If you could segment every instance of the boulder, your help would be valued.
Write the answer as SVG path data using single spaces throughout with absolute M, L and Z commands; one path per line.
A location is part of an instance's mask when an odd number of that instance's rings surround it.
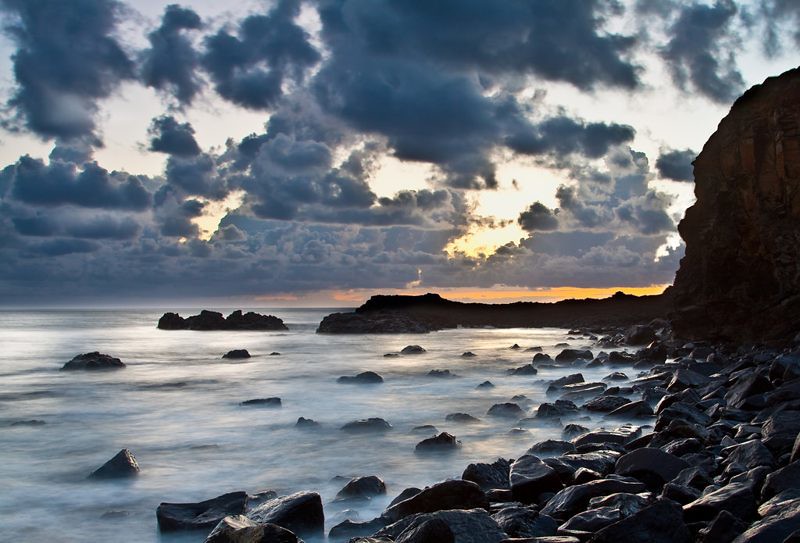
M 489 504 L 484 493 L 477 484 L 470 481 L 458 480 L 448 480 L 425 488 L 417 494 L 405 500 L 392 505 L 385 511 L 383 516 L 391 522 L 396 522 L 408 516 L 420 513 L 429 513 L 451 509 L 473 509 L 478 508 L 487 509 Z
M 638 400 L 624 404 L 608 413 L 606 417 L 613 418 L 642 418 L 655 416 L 653 410 L 645 400 Z
M 493 404 L 487 412 L 487 415 L 491 416 L 511 418 L 519 419 L 525 415 L 525 411 L 518 405 L 515 403 L 508 402 L 504 403 Z
M 242 515 L 224 517 L 205 540 L 205 543 L 303 543 L 290 531 L 274 524 L 259 524 Z
M 445 370 L 437 369 L 431 369 L 427 374 L 428 377 L 439 378 L 455 378 L 459 376 L 457 374 L 451 373 L 449 369 L 443 369 Z
M 494 384 L 487 380 L 483 382 L 476 386 L 476 389 L 488 389 L 495 388 Z
M 96 479 L 115 479 L 131 477 L 139 474 L 140 470 L 139 466 L 134 456 L 130 450 L 126 449 L 122 449 L 112 458 L 100 467 L 91 473 L 90 477 Z
M 418 524 L 412 524 L 399 534 L 395 540 L 396 543 L 455 543 L 455 537 L 448 523 L 440 518 L 435 517 L 423 521 Z
M 251 357 L 250 353 L 245 349 L 236 349 L 228 352 L 221 357 L 224 359 L 246 359 Z
M 258 523 L 269 523 L 277 525 L 293 532 L 302 537 L 315 537 L 322 536 L 324 528 L 324 514 L 320 495 L 314 492 L 298 492 L 290 495 L 272 499 L 260 504 L 248 512 L 248 517 Z
M 638 325 L 629 328 L 625 333 L 624 341 L 627 345 L 638 346 L 647 345 L 656 340 L 656 332 L 652 327 L 645 325 Z
M 267 398 L 258 398 L 254 399 L 246 400 L 240 403 L 240 405 L 245 406 L 275 407 L 282 407 L 282 402 L 281 398 L 277 397 L 269 397 Z
M 362 477 L 356 477 L 350 480 L 335 496 L 339 499 L 368 499 L 377 496 L 386 494 L 386 487 L 384 481 L 376 476 L 364 476 Z
M 797 488 L 800 488 L 800 461 L 795 461 L 767 475 L 762 490 L 762 499 L 768 499 L 784 491 Z
M 643 482 L 651 489 L 660 489 L 665 483 L 674 479 L 683 470 L 691 466 L 680 458 L 659 449 L 644 447 L 620 456 L 615 466 L 615 473 L 620 475 L 633 477 Z
M 461 446 L 461 442 L 457 440 L 455 436 L 446 432 L 442 432 L 436 436 L 425 439 L 421 441 L 416 445 L 415 450 L 416 453 L 448 453 L 453 452 Z
M 610 543 L 633 542 L 662 543 L 690 543 L 692 539 L 690 532 L 683 519 L 681 509 L 679 505 L 668 500 L 657 500 L 656 502 L 621 520 L 603 528 L 589 538 L 589 543 Z
M 511 463 L 509 479 L 513 498 L 523 503 L 534 503 L 540 500 L 544 494 L 557 492 L 563 488 L 560 477 L 556 471 L 536 456 L 527 454 Z
M 550 455 L 558 455 L 575 451 L 575 446 L 570 442 L 559 440 L 548 440 L 541 442 L 539 442 L 530 447 L 526 453 L 529 454 L 541 456 Z
M 317 428 L 321 425 L 316 421 L 303 417 L 299 417 L 296 422 L 295 426 L 299 428 L 308 429 Z
M 782 510 L 756 522 L 735 539 L 733 543 L 768 543 L 790 541 L 795 540 L 787 540 L 793 533 L 800 529 L 800 501 L 794 501 L 789 504 Z
M 374 417 L 372 418 L 355 420 L 347 423 L 341 427 L 341 430 L 350 433 L 380 433 L 388 431 L 392 429 L 392 425 L 383 419 L 381 418 Z
M 578 408 L 572 401 L 566 400 L 557 400 L 553 403 L 542 403 L 537 409 L 536 418 L 558 418 L 569 415 L 573 415 L 578 412 Z
M 510 489 L 509 483 L 510 461 L 500 458 L 491 464 L 485 463 L 473 463 L 468 465 L 462 474 L 462 479 L 476 483 L 482 490 L 486 491 L 492 489 Z
M 584 377 L 580 372 L 579 373 L 567 375 L 552 381 L 549 386 L 551 388 L 559 388 L 563 387 L 567 385 L 571 385 L 585 382 L 584 381 Z
M 378 374 L 372 371 L 365 371 L 353 376 L 342 376 L 337 379 L 337 382 L 343 384 L 379 384 L 384 382 L 383 378 Z
M 374 312 L 367 314 L 353 312 L 349 313 L 333 313 L 323 318 L 315 332 L 319 333 L 342 334 L 386 334 L 409 333 L 418 334 L 427 333 L 437 329 L 436 327 L 418 320 L 406 314 L 392 311 Z
M 720 511 L 726 510 L 741 519 L 751 520 L 756 517 L 756 503 L 751 482 L 738 482 L 728 484 L 718 489 L 704 494 L 699 498 L 683 507 L 686 522 L 710 521 L 714 519 Z
M 165 313 L 158 321 L 157 328 L 165 330 L 197 330 L 201 331 L 220 330 L 270 330 L 275 331 L 288 329 L 281 319 L 271 315 L 263 315 L 252 312 L 244 313 L 240 310 L 233 311 L 226 319 L 221 313 L 207 310 L 202 310 L 200 314 L 184 318 L 175 313 Z
M 246 492 L 239 491 L 225 494 L 205 501 L 194 503 L 161 503 L 157 508 L 156 513 L 159 529 L 163 532 L 191 530 L 202 530 L 211 531 L 224 517 L 240 515 L 245 512 L 248 497 Z
M 373 534 L 385 527 L 387 523 L 385 519 L 379 517 L 364 522 L 347 519 L 337 524 L 330 529 L 328 536 L 329 540 L 339 541 Z
M 103 370 L 111 370 L 123 368 L 127 366 L 118 358 L 95 351 L 93 352 L 77 355 L 68 362 L 64 364 L 61 370 L 67 371 L 78 370 L 86 370 L 90 371 Z
M 466 413 L 452 413 L 446 415 L 445 420 L 449 422 L 452 422 L 464 424 L 470 424 L 477 423 L 481 422 L 480 419 Z
M 602 378 L 603 381 L 616 381 L 629 380 L 628 376 L 624 373 L 620 372 L 613 372 L 609 374 Z
M 507 375 L 520 376 L 528 376 L 537 375 L 538 371 L 534 365 L 529 363 L 519 367 L 507 370 Z
M 624 397 L 611 395 L 602 395 L 594 398 L 583 405 L 583 408 L 590 411 L 603 412 L 611 412 L 627 404 L 632 403 L 630 399 Z
M 628 493 L 635 494 L 646 490 L 645 485 L 637 481 L 617 479 L 601 479 L 582 484 L 570 486 L 556 493 L 541 510 L 540 514 L 552 516 L 557 519 L 567 520 L 576 514 L 586 510 L 591 499 L 616 493 Z
M 445 543 L 450 540 L 456 543 L 498 543 L 506 537 L 498 525 L 486 511 L 477 508 L 466 510 L 462 509 L 444 510 L 410 516 L 402 519 L 378 532 L 376 536 L 388 537 L 399 543 Z M 448 538 L 447 532 L 440 527 L 422 533 L 418 532 L 419 528 L 427 523 L 440 521 L 448 527 L 453 539 L 427 539 L 428 535 Z M 420 537 L 425 536 L 425 539 L 409 539 L 412 535 Z
M 477 356 L 476 354 L 470 351 L 464 351 L 461 356 L 464 358 L 471 358 Z
M 591 360 L 594 358 L 592 352 L 588 350 L 564 349 L 555 357 L 556 362 L 569 363 L 574 362 L 580 359 L 583 360 Z
M 405 355 L 416 354 L 422 354 L 428 351 L 419 345 L 408 345 L 401 349 L 400 353 Z
M 700 543 L 726 543 L 732 541 L 748 528 L 747 524 L 728 511 L 722 510 L 709 525 L 698 531 L 697 540 Z
M 492 515 L 493 518 L 507 535 L 514 538 L 530 538 L 555 535 L 558 526 L 556 521 L 552 518 L 545 515 L 541 515 L 533 508 L 514 505 L 509 507 L 504 507 Z

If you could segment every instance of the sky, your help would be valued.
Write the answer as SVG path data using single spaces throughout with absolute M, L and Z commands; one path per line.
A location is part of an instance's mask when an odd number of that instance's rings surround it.
M 208 0 L 172 4 L 156 0 L 0 0 L 0 306 L 45 306 L 209 304 L 251 306 L 354 306 L 373 294 L 439 292 L 453 299 L 497 302 L 607 296 L 617 290 L 640 294 L 657 293 L 673 281 L 683 250 L 676 225 L 693 199 L 692 161 L 734 101 L 746 88 L 800 64 L 800 2 L 793 0 L 285 0 L 224 3 Z

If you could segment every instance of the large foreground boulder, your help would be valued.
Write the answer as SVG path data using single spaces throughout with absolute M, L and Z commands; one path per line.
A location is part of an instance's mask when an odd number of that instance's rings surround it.
M 795 335 L 800 317 L 800 146 L 800 116 L 796 113 L 800 98 L 800 69 L 793 69 L 752 88 L 737 100 L 694 162 L 696 204 L 688 209 L 678 228 L 687 246 L 674 284 L 675 310 L 671 317 L 674 331 L 679 337 L 748 340 L 789 339 Z
M 470 481 L 458 480 L 448 480 L 425 488 L 417 494 L 388 508 L 383 516 L 393 522 L 418 513 L 429 513 L 449 509 L 463 509 L 488 508 L 489 503 L 484 493 L 477 484 Z
M 246 492 L 240 491 L 225 494 L 205 501 L 194 503 L 161 503 L 157 508 L 156 513 L 159 529 L 164 532 L 187 530 L 203 530 L 210 531 L 224 518 L 230 515 L 240 515 L 245 512 L 248 496 Z
M 274 524 L 259 524 L 242 515 L 224 517 L 206 539 L 204 543 L 303 543 L 290 531 Z
M 395 523 L 388 526 L 375 535 L 380 536 L 389 536 L 399 543 L 480 543 L 498 543 L 505 538 L 505 534 L 494 519 L 484 510 L 479 508 L 471 509 L 460 509 L 456 508 L 409 516 Z
M 269 500 L 259 505 L 248 513 L 248 517 L 255 522 L 275 524 L 304 537 L 317 537 L 323 535 L 324 525 L 324 516 L 321 498 L 319 494 L 314 492 L 298 492 L 290 495 Z

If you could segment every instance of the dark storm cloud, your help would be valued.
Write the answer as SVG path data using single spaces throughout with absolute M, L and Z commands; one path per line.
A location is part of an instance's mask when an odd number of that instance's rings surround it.
M 166 7 L 160 27 L 147 35 L 151 47 L 142 53 L 141 64 L 141 77 L 145 84 L 158 90 L 170 92 L 182 104 L 190 104 L 195 96 L 202 88 L 202 81 L 197 72 L 199 65 L 199 57 L 190 39 L 183 33 L 188 30 L 196 30 L 202 28 L 201 18 L 193 10 L 173 4 Z
M 607 33 L 602 29 L 605 16 L 619 14 L 622 8 L 618 2 L 597 0 L 543 0 L 535 2 L 485 2 L 477 0 L 448 0 L 432 3 L 424 0 L 404 1 L 383 0 L 377 1 L 338 0 L 321 2 L 320 15 L 326 40 L 333 45 L 335 55 L 356 47 L 377 57 L 430 58 L 437 64 L 465 70 L 477 69 L 492 74 L 533 74 L 548 80 L 568 82 L 584 90 L 600 85 L 633 88 L 639 84 L 636 66 L 626 58 L 635 41 L 630 37 Z
M 179 156 L 192 156 L 197 155 L 201 152 L 200 148 L 195 139 L 193 127 L 188 123 L 178 123 L 174 117 L 170 116 L 164 116 L 154 119 L 148 131 L 151 137 L 149 150 Z
M 635 130 L 631 126 L 612 123 L 589 123 L 563 116 L 548 119 L 535 126 L 524 127 L 519 132 L 508 137 L 507 143 L 510 148 L 520 153 L 527 154 L 536 154 L 553 153 L 559 156 L 578 153 L 590 158 L 599 158 L 606 154 L 611 147 L 632 141 L 635 135 Z
M 87 163 L 79 170 L 75 164 L 55 161 L 47 165 L 41 160 L 23 155 L 15 165 L 9 166 L 3 171 L 3 176 L 9 176 L 13 185 L 11 192 L 14 198 L 25 203 L 38 206 L 57 206 L 69 204 L 91 208 L 143 210 L 150 206 L 151 196 L 144 186 L 141 178 L 122 172 L 109 172 L 93 162 Z
M 714 101 L 727 104 L 740 95 L 744 85 L 744 80 L 737 66 L 736 57 L 739 47 L 739 38 L 733 28 L 738 10 L 736 4 L 731 0 L 718 0 L 712 5 L 693 2 L 682 7 L 669 30 L 671 38 L 661 53 L 667 63 L 674 83 L 683 90 L 698 92 Z
M 785 50 L 787 45 L 783 39 L 784 32 L 790 35 L 795 47 L 800 47 L 800 4 L 795 0 L 762 0 L 760 6 L 761 21 L 766 29 L 766 38 L 763 42 L 765 50 L 768 55 L 774 56 Z
M 226 178 L 218 173 L 215 157 L 205 152 L 195 156 L 182 156 L 172 155 L 168 158 L 165 170 L 166 180 L 173 187 L 180 190 L 189 195 L 202 196 L 214 199 L 224 198 L 228 192 Z
M 202 59 L 202 64 L 211 77 L 218 93 L 224 98 L 241 106 L 252 109 L 271 109 L 283 93 L 283 85 L 286 80 L 303 81 L 306 71 L 320 60 L 320 55 L 309 42 L 309 37 L 306 31 L 293 21 L 299 13 L 300 0 L 279 0 L 278 4 L 267 15 L 251 15 L 240 22 L 237 37 L 223 30 L 206 39 L 206 51 Z
M 101 248 L 100 244 L 89 240 L 62 238 L 64 239 L 54 239 L 31 245 L 29 249 L 35 254 L 47 257 L 54 257 L 75 254 L 91 253 L 97 251 Z
M 519 216 L 517 221 L 523 229 L 529 232 L 548 230 L 553 230 L 557 229 L 559 225 L 557 217 L 550 209 L 540 202 L 537 201 L 530 205 L 527 210 L 523 211 Z
M 199 228 L 191 220 L 202 215 L 205 204 L 199 200 L 191 199 L 183 199 L 171 186 L 163 186 L 156 194 L 154 198 L 154 219 L 158 226 L 161 235 L 170 238 L 194 238 L 199 234 Z
M 106 215 L 83 217 L 72 214 L 59 217 L 39 214 L 34 216 L 11 218 L 18 233 L 25 236 L 42 237 L 67 236 L 73 238 L 119 240 L 127 240 L 135 238 L 140 233 L 140 225 L 130 217 L 117 217 Z
M 656 162 L 656 167 L 662 177 L 668 179 L 679 181 L 693 181 L 694 177 L 692 163 L 698 154 L 689 148 L 685 150 L 663 150 Z
M 2 0 L 0 4 L 6 19 L 5 31 L 18 47 L 12 56 L 16 85 L 8 104 L 15 111 L 18 121 L 41 137 L 70 139 L 95 135 L 94 115 L 97 111 L 97 100 L 108 97 L 122 81 L 134 77 L 134 64 L 113 36 L 122 5 L 114 0 Z

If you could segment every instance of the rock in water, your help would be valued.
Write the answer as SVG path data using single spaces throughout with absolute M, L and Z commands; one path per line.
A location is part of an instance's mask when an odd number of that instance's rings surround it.
M 228 516 L 221 520 L 204 542 L 207 543 L 301 543 L 292 532 L 274 524 L 259 524 L 242 515 Z
M 337 379 L 337 382 L 343 384 L 379 384 L 384 382 L 383 378 L 378 374 L 372 371 L 366 371 L 353 376 L 342 376 Z
M 72 360 L 64 364 L 61 370 L 109 370 L 118 369 L 126 367 L 124 363 L 118 358 L 117 358 L 96 351 L 75 356 Z
M 405 347 L 399 352 L 402 354 L 421 354 L 427 352 L 424 348 L 419 345 L 409 345 Z
M 226 494 L 202 502 L 192 503 L 161 503 L 158 507 L 156 512 L 159 528 L 162 532 L 186 530 L 198 530 L 202 529 L 211 530 L 225 517 L 231 515 L 240 515 L 244 513 L 248 497 L 246 492 L 239 491 Z
M 224 359 L 246 359 L 251 357 L 250 353 L 245 349 L 236 349 L 228 352 L 221 357 Z
M 200 314 L 184 318 L 176 313 L 165 313 L 158 321 L 157 328 L 165 330 L 200 330 L 204 331 L 215 330 L 289 330 L 280 318 L 270 315 L 263 315 L 253 312 L 244 313 L 240 310 L 233 311 L 227 318 L 218 312 L 202 310 Z
M 420 453 L 443 452 L 451 452 L 457 449 L 460 445 L 460 441 L 457 440 L 455 436 L 445 432 L 443 432 L 436 436 L 425 439 L 418 443 L 415 448 L 415 452 Z
M 742 340 L 791 339 L 797 332 L 797 323 L 800 319 L 800 108 L 800 69 L 793 69 L 752 88 L 737 100 L 694 162 L 696 204 L 689 208 L 678 229 L 686 244 L 686 250 L 674 283 L 675 310 L 671 317 L 674 330 L 679 337 Z
M 139 466 L 133 454 L 127 449 L 122 449 L 111 459 L 102 466 L 93 472 L 89 477 L 99 479 L 124 478 L 138 475 L 140 470 Z
M 371 498 L 375 496 L 386 494 L 386 487 L 383 480 L 376 476 L 365 476 L 363 477 L 357 477 L 352 479 L 338 492 L 336 497 L 340 499 L 356 499 Z
M 288 496 L 276 498 L 260 504 L 248 514 L 249 518 L 258 523 L 272 523 L 289 530 L 303 537 L 313 537 L 322 536 L 324 527 L 324 517 L 322 503 L 320 495 L 314 492 L 299 492 Z

